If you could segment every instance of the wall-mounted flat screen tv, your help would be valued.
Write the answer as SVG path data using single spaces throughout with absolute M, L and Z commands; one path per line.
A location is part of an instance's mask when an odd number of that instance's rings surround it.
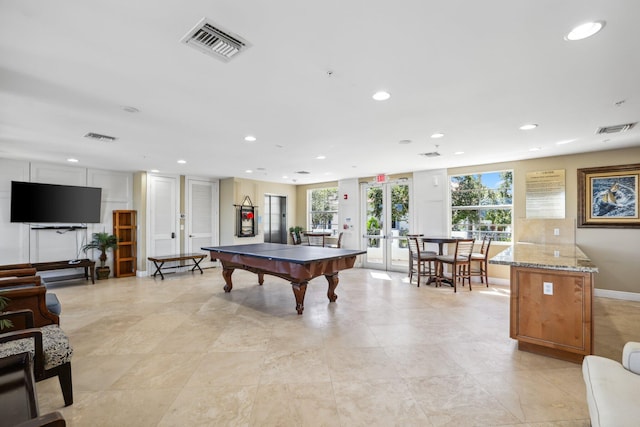
M 12 181 L 11 190 L 11 198 L 10 221 L 28 223 L 99 223 L 101 219 L 101 188 L 48 184 Z

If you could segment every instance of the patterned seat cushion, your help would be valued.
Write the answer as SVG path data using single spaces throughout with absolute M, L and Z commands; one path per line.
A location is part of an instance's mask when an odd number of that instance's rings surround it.
M 73 350 L 65 333 L 56 325 L 48 325 L 41 328 L 43 341 L 43 350 L 45 357 L 45 370 L 70 362 L 73 352 Z M 0 344 L 0 357 L 3 357 L 24 352 L 34 353 L 34 340 L 30 338 L 26 338 Z

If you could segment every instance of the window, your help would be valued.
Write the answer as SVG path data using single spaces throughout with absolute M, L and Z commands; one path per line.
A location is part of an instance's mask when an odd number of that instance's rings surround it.
M 307 191 L 309 211 L 308 228 L 314 231 L 328 231 L 335 235 L 337 232 L 339 224 L 338 213 L 338 187 L 331 187 L 329 188 L 322 188 L 309 190 Z
M 451 233 L 453 237 L 474 238 L 480 240 L 485 236 L 491 237 L 496 241 L 510 242 L 512 237 L 513 182 L 513 171 L 500 171 L 479 174 L 450 176 L 451 223 Z

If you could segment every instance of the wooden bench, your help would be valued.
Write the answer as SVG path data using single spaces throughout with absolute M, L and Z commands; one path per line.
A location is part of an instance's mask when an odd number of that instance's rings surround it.
M 163 269 L 168 269 L 192 266 L 191 271 L 195 271 L 196 267 L 202 274 L 203 272 L 199 265 L 202 260 L 207 257 L 207 254 L 199 253 L 186 253 L 182 254 L 160 256 L 148 257 L 148 260 L 153 262 L 157 270 L 153 274 L 153 278 L 159 273 L 163 281 L 164 277 L 161 270 Z M 187 261 L 192 260 L 195 264 L 185 264 L 174 266 L 163 267 L 166 262 Z

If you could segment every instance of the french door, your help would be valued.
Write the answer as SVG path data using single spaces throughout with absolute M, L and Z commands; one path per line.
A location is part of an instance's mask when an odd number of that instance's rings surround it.
M 363 217 L 363 246 L 367 251 L 364 263 L 366 268 L 397 271 L 406 271 L 408 264 L 408 252 L 406 236 L 410 227 L 410 181 L 402 181 L 398 182 L 362 184 Z

